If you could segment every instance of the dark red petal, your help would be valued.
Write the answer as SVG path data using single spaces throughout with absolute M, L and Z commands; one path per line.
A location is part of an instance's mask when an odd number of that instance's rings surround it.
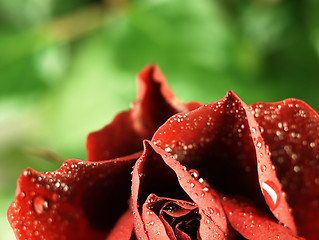
M 197 207 L 196 205 L 189 202 L 185 202 L 180 200 L 177 200 L 167 199 L 163 198 L 167 201 L 171 200 L 175 204 L 180 208 L 178 209 L 174 209 L 174 211 L 170 210 L 171 209 L 167 210 L 165 208 L 166 206 L 167 208 L 170 202 L 166 203 L 163 207 L 163 208 L 162 212 L 165 213 L 170 216 L 176 218 L 183 216 L 187 214 L 191 211 L 195 209 Z M 152 204 L 147 204 L 151 207 L 152 207 Z
M 153 136 L 152 142 L 173 155 L 182 163 L 190 168 L 194 168 L 199 171 L 200 175 L 214 188 L 225 193 L 242 195 L 254 200 L 260 208 L 265 208 L 265 199 L 270 209 L 277 218 L 292 229 L 295 229 L 294 222 L 284 196 L 282 196 L 281 185 L 277 178 L 265 145 L 257 124 L 247 105 L 243 102 L 233 93 L 229 92 L 222 100 L 212 103 L 204 105 L 194 111 L 183 114 L 177 114 L 172 117 L 163 125 L 159 129 Z
M 109 125 L 107 125 L 102 129 L 98 131 L 90 133 L 88 136 L 86 146 L 88 156 L 88 161 L 100 161 L 128 155 L 141 150 L 143 137 L 135 130 L 134 125 L 134 121 L 132 117 L 132 110 L 121 113 L 117 115 Z
M 319 224 L 319 115 L 305 103 L 299 100 L 293 99 L 289 99 L 275 103 L 258 103 L 251 105 L 257 121 L 264 130 L 262 135 L 269 147 L 271 154 L 271 158 L 276 168 L 277 174 L 283 188 L 287 195 L 287 200 L 292 208 L 296 223 L 300 234 L 308 239 L 317 239 Z
M 228 198 L 224 197 L 222 201 L 227 217 L 231 225 L 243 236 L 248 239 L 253 239 L 272 240 L 277 239 L 284 240 L 303 239 L 295 235 L 292 230 L 278 223 L 276 219 L 271 218 L 255 208 L 254 205 L 247 201 L 245 201 L 241 198 Z
M 166 81 L 162 74 L 157 66 L 151 65 L 146 67 L 138 74 L 137 78 L 138 94 L 136 102 L 133 103 L 131 110 L 118 114 L 111 123 L 100 130 L 92 133 L 88 135 L 86 146 L 89 161 L 100 161 L 123 156 L 142 150 L 142 139 L 150 139 L 159 126 L 163 124 L 169 117 L 178 112 L 188 111 L 196 108 L 201 105 L 195 101 L 187 104 L 179 103 L 167 85 Z
M 182 231 L 177 228 L 176 233 L 177 240 L 178 239 L 187 240 L 191 240 L 191 239 L 186 233 Z
M 136 163 L 133 169 L 131 199 L 131 208 L 133 212 L 133 216 L 135 217 L 134 223 L 134 227 L 136 235 L 138 239 L 148 239 L 145 228 L 145 224 L 142 219 L 141 215 L 142 211 L 141 207 L 151 193 L 160 196 L 166 196 L 171 198 L 182 199 L 187 199 L 187 196 L 181 188 L 176 179 L 176 176 L 173 170 L 169 168 L 157 153 L 146 143 L 145 144 L 144 151 L 140 159 L 136 161 Z
M 198 221 L 200 217 L 197 212 L 198 212 L 197 205 L 193 203 L 175 199 L 166 198 L 162 198 L 157 196 L 151 193 L 144 204 L 143 203 L 142 216 L 146 230 L 149 236 L 151 236 L 150 232 L 153 232 L 153 234 L 158 235 L 156 231 L 152 228 L 159 225 L 163 227 L 161 232 L 165 231 L 170 240 L 176 240 L 175 233 L 179 232 L 177 227 L 176 227 L 179 222 L 183 222 L 189 220 L 189 219 Z M 187 229 L 189 234 L 197 235 L 198 229 L 191 228 L 193 229 Z M 153 215 L 159 216 L 155 219 Z
M 161 196 L 177 199 L 189 200 L 189 198 L 198 205 L 201 217 L 200 226 L 200 233 L 201 239 L 210 239 L 214 236 L 217 239 L 223 239 L 224 235 L 227 231 L 227 224 L 225 216 L 217 194 L 207 186 L 193 178 L 184 166 L 183 166 L 170 155 L 160 148 L 156 147 L 152 143 L 145 141 L 144 153 L 134 166 L 132 184 L 132 209 L 136 218 L 135 227 L 140 234 L 144 235 L 144 229 L 145 227 L 140 216 L 140 211 L 137 206 L 144 202 L 151 193 Z M 147 238 L 146 234 L 144 237 Z
M 137 100 L 133 106 L 133 114 L 139 121 L 136 122 L 138 130 L 143 133 L 145 130 L 148 131 L 144 134 L 154 133 L 160 125 L 162 125 L 169 117 L 178 112 L 186 111 L 185 106 L 178 103 L 178 102 L 171 90 L 169 88 L 163 75 L 158 67 L 153 65 L 151 65 L 144 68 L 137 76 L 137 87 L 138 93 Z
M 100 162 L 96 163 L 77 160 L 68 160 L 57 170 L 53 172 L 40 173 L 30 169 L 25 170 L 19 178 L 15 198 L 8 210 L 8 219 L 18 239 L 105 239 L 105 238 L 118 219 L 128 208 L 128 201 L 130 194 L 130 183 L 132 166 L 140 154 L 136 154 L 125 157 L 105 162 Z
M 175 238 L 171 238 L 169 237 L 164 224 L 161 220 L 160 217 L 151 210 L 144 206 L 143 204 L 142 213 L 142 217 L 146 232 L 148 237 L 152 240 L 152 239 L 165 240 L 165 239 L 169 240 L 171 239 L 172 240 Z
M 120 218 L 110 232 L 107 237 L 106 240 L 130 240 L 131 238 L 132 233 L 133 229 L 133 224 L 134 226 L 133 220 L 134 220 L 132 212 L 129 210 L 126 211 Z

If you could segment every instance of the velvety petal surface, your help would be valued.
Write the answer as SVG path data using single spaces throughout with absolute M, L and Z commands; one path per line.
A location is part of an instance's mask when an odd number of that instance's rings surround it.
M 257 209 L 252 203 L 239 197 L 231 198 L 225 197 L 221 199 L 223 205 L 229 221 L 234 228 L 247 239 L 256 240 L 272 240 L 276 239 L 285 240 L 299 240 L 304 239 L 299 237 L 290 229 L 280 224 L 275 218 L 271 218 L 262 212 Z
M 132 105 L 131 109 L 117 115 L 112 122 L 100 130 L 89 134 L 87 140 L 86 147 L 89 161 L 100 161 L 123 156 L 142 150 L 142 141 L 145 139 L 150 139 L 159 126 L 163 124 L 169 117 L 176 113 L 188 111 L 196 108 L 201 105 L 196 102 L 191 102 L 186 104 L 178 102 L 174 95 L 169 88 L 164 77 L 158 67 L 153 64 L 144 68 L 137 76 L 137 99 Z
M 227 232 L 227 222 L 218 196 L 216 192 L 208 186 L 198 180 L 193 174 L 194 170 L 189 171 L 169 154 L 162 149 L 154 145 L 148 141 L 144 141 L 144 153 L 136 163 L 133 170 L 131 207 L 135 217 L 135 229 L 138 236 L 142 239 L 148 239 L 145 223 L 142 217 L 142 210 L 137 206 L 142 206 L 152 193 L 161 197 L 173 199 L 179 199 L 175 201 L 185 201 L 193 203 L 197 205 L 199 210 L 200 222 L 198 232 L 200 239 L 224 239 Z M 161 224 L 161 234 L 168 236 L 170 231 L 164 231 L 165 225 Z
M 251 105 L 255 118 L 263 129 L 262 135 L 269 147 L 271 153 L 271 158 L 276 168 L 278 177 L 287 196 L 287 200 L 291 207 L 300 234 L 308 239 L 317 239 L 319 226 L 319 116 L 314 110 L 305 103 L 299 100 L 293 99 L 288 99 L 283 101 L 274 103 L 257 103 Z
M 128 201 L 130 194 L 130 184 L 132 167 L 141 153 L 137 153 L 126 157 L 98 163 L 88 162 L 77 160 L 68 160 L 57 170 L 53 172 L 40 173 L 30 169 L 24 170 L 18 180 L 16 196 L 8 211 L 8 219 L 15 233 L 17 239 L 85 239 L 105 239 L 106 237 L 122 214 L 128 209 Z M 132 221 L 125 221 L 121 224 L 128 225 L 132 225 Z
M 238 98 L 233 92 L 229 92 L 222 100 L 212 103 L 206 104 L 195 110 L 184 114 L 177 114 L 172 117 L 163 125 L 159 129 L 152 138 L 152 142 L 174 156 L 179 161 L 185 166 L 198 170 L 200 177 L 218 191 L 227 194 L 233 194 L 247 197 L 255 202 L 259 208 L 266 212 L 270 210 L 282 223 L 288 226 L 295 232 L 295 225 L 279 181 L 276 175 L 275 168 L 272 164 L 270 158 L 268 148 L 263 139 L 257 123 L 247 105 Z
M 115 225 L 110 232 L 105 240 L 128 240 L 132 238 L 133 228 L 134 224 L 134 220 L 132 212 L 129 210 L 127 210 L 119 219 Z

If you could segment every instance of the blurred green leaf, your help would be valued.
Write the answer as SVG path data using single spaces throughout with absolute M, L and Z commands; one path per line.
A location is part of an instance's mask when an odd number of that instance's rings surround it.
M 204 103 L 218 100 L 229 90 L 233 90 L 247 103 L 262 101 L 277 101 L 291 97 L 300 98 L 319 111 L 318 78 L 319 30 L 318 3 L 314 1 L 261 0 L 253 1 L 224 0 L 220 1 L 164 0 L 107 0 L 103 1 L 93 0 L 68 1 L 36 0 L 19 1 L 3 0 L 0 4 L 0 167 L 0 208 L 4 213 L 14 194 L 15 182 L 23 168 L 30 166 L 40 171 L 52 170 L 59 167 L 59 163 L 52 161 L 69 158 L 86 159 L 85 140 L 88 133 L 102 127 L 112 119 L 118 111 L 128 109 L 135 96 L 135 74 L 149 63 L 157 63 L 164 73 L 169 84 L 181 101 L 199 100 Z M 9 239 L 12 235 L 8 225 L 1 225 L 1 239 Z M 1 223 L 6 222 L 5 218 L 0 218 Z

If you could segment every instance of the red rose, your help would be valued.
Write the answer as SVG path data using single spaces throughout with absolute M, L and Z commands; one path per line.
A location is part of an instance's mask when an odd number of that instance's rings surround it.
M 18 239 L 201 239 L 303 239 L 316 239 L 316 233 L 319 226 L 319 187 L 318 114 L 302 101 L 291 99 L 276 103 L 259 103 L 248 106 L 230 91 L 221 101 L 202 105 L 196 102 L 185 104 L 177 102 L 159 70 L 154 66 L 148 66 L 138 76 L 138 97 L 131 110 L 118 114 L 111 123 L 99 131 L 90 134 L 87 141 L 88 161 L 68 160 L 57 170 L 53 172 L 39 173 L 30 169 L 25 169 L 19 178 L 15 199 L 8 210 L 8 219 Z

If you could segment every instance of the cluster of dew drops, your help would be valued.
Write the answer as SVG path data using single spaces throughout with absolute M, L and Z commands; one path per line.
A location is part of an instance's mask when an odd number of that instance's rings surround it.
M 285 192 L 281 192 L 275 184 L 270 180 L 262 182 L 261 189 L 269 206 L 273 210 L 277 208 L 281 198 L 281 194 L 285 199 Z M 269 171 L 275 171 L 275 166 L 272 164 L 268 165 L 261 163 L 260 158 L 263 158 L 265 153 L 270 157 L 271 153 L 268 145 L 262 146 L 264 145 L 264 141 L 261 136 L 253 139 L 258 155 L 257 159 L 258 163 L 257 165 L 262 173 Z M 238 129 L 238 133 L 241 137 L 241 133 L 245 126 L 242 122 L 243 121 L 242 116 L 243 107 L 236 109 L 236 104 L 239 102 L 236 100 L 238 102 L 227 105 L 227 110 L 229 114 L 235 114 L 237 118 L 241 120 Z M 183 122 L 184 118 L 187 118 L 187 114 L 179 114 L 169 121 L 171 123 L 175 121 L 179 123 Z M 251 106 L 249 108 L 249 112 L 257 117 L 259 109 L 257 107 L 254 111 Z M 219 107 L 221 115 L 223 112 L 222 105 L 219 101 L 216 106 L 214 106 L 215 113 Z M 198 172 L 192 169 L 190 173 L 194 179 L 198 179 Z M 166 152 L 171 153 L 173 146 L 166 144 L 165 149 Z M 287 131 L 287 123 L 280 123 L 277 125 Z M 195 146 L 189 146 L 191 147 L 185 145 L 184 148 L 185 153 L 192 148 Z M 254 134 L 258 130 L 254 127 L 251 127 L 250 131 Z M 257 125 L 259 131 L 263 134 L 264 130 L 261 126 Z M 212 118 L 210 117 L 207 125 L 212 125 L 213 123 Z M 191 188 L 195 186 L 194 182 L 190 182 L 190 186 Z M 212 107 L 212 105 L 205 104 L 204 107 Z M 266 113 L 266 118 L 269 119 L 269 112 Z M 295 137 L 299 137 L 297 133 L 292 133 Z M 195 122 L 191 130 L 197 126 Z M 176 154 L 172 156 L 176 159 L 178 156 Z M 159 142 L 155 142 L 155 144 L 160 144 Z M 202 195 L 206 194 L 203 191 Z M 280 111 L 280 104 L 278 108 Z M 281 134 L 278 131 L 277 134 Z M 298 170 L 296 167 L 294 170 Z M 205 181 L 201 178 L 200 180 Z M 248 172 L 250 169 L 247 169 Z M 165 132 L 162 133 L 165 134 Z M 291 209 L 288 210 L 291 211 Z
M 280 148 L 272 151 L 272 155 L 280 165 L 287 166 L 291 166 L 294 175 L 290 175 L 291 173 L 285 169 L 277 169 L 282 174 L 281 181 L 284 189 L 292 189 L 291 191 L 295 190 L 300 183 L 300 175 L 303 175 L 306 182 L 304 187 L 300 190 L 304 194 L 313 192 L 313 186 L 317 186 L 319 190 L 319 179 L 318 175 L 305 172 L 305 169 L 319 173 L 319 156 L 317 148 L 318 147 L 319 137 L 318 114 L 308 114 L 308 112 L 303 105 L 298 102 L 293 102 L 288 103 L 284 101 L 286 105 L 285 111 L 290 110 L 293 114 L 292 118 L 283 120 L 278 118 L 283 108 L 280 103 L 271 105 L 265 110 L 263 104 L 258 104 L 254 106 L 254 109 L 251 109 L 255 117 L 265 125 L 275 126 L 266 130 L 268 135 L 274 136 L 273 140 Z M 319 199 L 312 204 L 319 205 Z M 305 175 L 316 175 L 312 178 L 308 177 Z
M 27 178 L 25 179 L 19 179 L 25 183 L 29 182 L 36 188 L 29 191 L 28 193 L 26 189 L 21 189 L 19 183 L 16 192 L 16 198 L 12 205 L 11 212 L 8 216 L 11 220 L 14 231 L 19 237 L 34 236 L 40 237 L 39 239 L 44 238 L 42 232 L 46 231 L 45 226 L 48 224 L 54 224 L 54 221 L 58 221 L 65 225 L 69 224 L 66 219 L 62 219 L 56 211 L 59 207 L 60 201 L 67 198 L 70 193 L 71 187 L 65 182 L 60 179 L 69 179 L 72 175 L 75 179 L 75 181 L 80 181 L 80 177 L 77 174 L 77 168 L 84 162 L 72 163 L 68 163 L 66 162 L 62 164 L 63 172 L 56 171 L 54 172 L 46 172 L 40 175 L 36 173 L 34 173 L 29 169 L 24 170 L 20 178 Z M 81 216 L 73 216 L 76 218 Z M 39 217 L 33 217 L 34 215 Z

